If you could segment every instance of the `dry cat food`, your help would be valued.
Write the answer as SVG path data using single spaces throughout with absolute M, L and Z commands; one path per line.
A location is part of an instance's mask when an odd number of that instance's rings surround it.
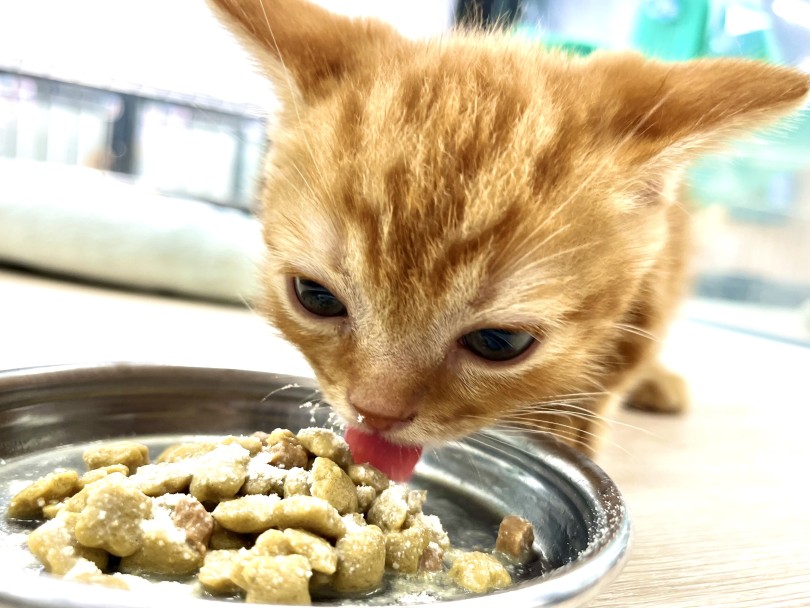
M 214 596 L 240 596 L 250 603 L 310 604 L 312 595 L 367 594 L 381 588 L 385 574 L 418 579 L 425 588 L 448 581 L 477 594 L 510 585 L 511 577 L 501 560 L 487 553 L 455 551 L 438 517 L 423 513 L 426 492 L 395 484 L 370 464 L 355 464 L 344 439 L 326 429 L 308 428 L 296 433 L 286 430 L 169 446 L 151 465 L 147 447 L 131 440 L 107 443 L 88 448 L 82 456 L 88 471 L 57 470 L 32 483 L 10 500 L 8 518 L 47 520 L 28 535 L 28 547 L 48 572 L 71 580 L 128 589 L 142 577 L 183 580 L 194 576 L 203 589 Z M 530 523 L 511 515 L 500 525 L 496 554 L 509 564 L 526 560 L 531 551 L 533 532 Z

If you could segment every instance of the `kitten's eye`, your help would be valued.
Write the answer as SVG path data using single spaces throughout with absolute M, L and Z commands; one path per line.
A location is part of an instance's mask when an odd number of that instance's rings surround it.
M 482 329 L 465 334 L 460 340 L 461 345 L 480 357 L 490 361 L 505 361 L 513 359 L 527 351 L 536 341 L 534 337 L 527 332 L 519 331 L 511 331 L 503 329 Z
M 346 315 L 347 309 L 341 301 L 325 287 L 314 281 L 298 277 L 293 278 L 293 285 L 296 296 L 303 307 L 310 312 L 318 316 L 327 317 L 336 317 Z

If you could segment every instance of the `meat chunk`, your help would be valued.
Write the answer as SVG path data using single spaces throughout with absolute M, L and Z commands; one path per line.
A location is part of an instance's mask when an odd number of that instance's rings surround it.
M 204 555 L 213 532 L 214 524 L 213 518 L 206 510 L 201 503 L 191 496 L 181 495 L 174 505 L 172 513 L 172 521 L 177 528 L 185 531 L 186 541 L 199 553 Z
M 500 524 L 496 544 L 496 551 L 500 552 L 508 556 L 512 559 L 522 563 L 528 560 L 532 553 L 532 547 L 534 540 L 534 531 L 531 523 L 523 518 L 512 515 L 504 518 Z
M 269 455 L 268 464 L 284 469 L 303 468 L 307 466 L 309 459 L 308 453 L 296 438 L 284 438 L 269 447 L 267 451 Z

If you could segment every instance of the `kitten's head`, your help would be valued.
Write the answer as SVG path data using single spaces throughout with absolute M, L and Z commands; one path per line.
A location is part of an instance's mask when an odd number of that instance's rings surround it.
M 674 180 L 689 157 L 722 137 L 781 115 L 798 105 L 808 90 L 807 78 L 787 69 L 731 59 L 669 65 L 648 62 L 633 54 L 595 54 L 585 59 L 544 52 L 534 44 L 496 35 L 461 34 L 430 42 L 408 41 L 380 23 L 342 18 L 300 0 L 211 0 L 220 17 L 235 30 L 271 77 L 284 104 L 266 164 L 262 194 L 266 262 L 266 315 L 311 362 L 328 401 L 349 421 L 364 420 L 396 441 L 421 443 L 466 434 L 528 404 L 597 388 L 620 325 L 658 262 L 669 236 Z

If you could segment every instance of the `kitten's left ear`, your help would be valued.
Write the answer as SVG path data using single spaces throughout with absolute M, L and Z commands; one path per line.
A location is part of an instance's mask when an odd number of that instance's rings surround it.
M 328 92 L 332 86 L 344 78 L 356 75 L 381 52 L 405 46 L 406 41 L 389 26 L 374 20 L 352 19 L 334 14 L 305 0 L 207 0 L 214 12 L 263 66 L 277 86 L 279 94 L 284 98 L 290 91 L 290 75 L 298 93 L 307 101 L 311 101 Z
M 585 62 L 588 88 L 597 94 L 592 110 L 595 120 L 608 129 L 610 144 L 635 165 L 660 160 L 682 164 L 696 153 L 710 149 L 730 137 L 769 124 L 799 108 L 804 102 L 810 88 L 809 76 L 797 70 L 767 64 L 762 62 L 733 59 L 704 59 L 670 64 L 646 60 L 638 54 L 595 53 Z

